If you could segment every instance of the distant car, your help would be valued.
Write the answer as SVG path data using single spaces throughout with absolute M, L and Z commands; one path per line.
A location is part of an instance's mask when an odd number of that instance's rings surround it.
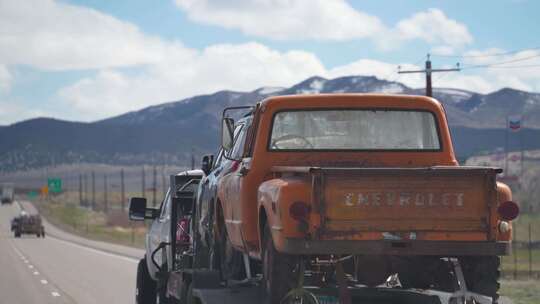
M 30 215 L 26 213 L 22 213 L 22 214 L 12 219 L 11 224 L 11 230 L 14 234 L 14 238 L 18 238 L 23 234 L 34 234 L 38 237 L 45 237 L 45 230 L 42 224 L 41 218 L 38 214 Z
M 14 188 L 12 183 L 5 183 L 1 185 L 0 186 L 1 190 L 1 194 L 0 195 L 1 199 L 0 200 L 2 205 L 5 204 L 10 204 L 13 202 L 14 198 Z

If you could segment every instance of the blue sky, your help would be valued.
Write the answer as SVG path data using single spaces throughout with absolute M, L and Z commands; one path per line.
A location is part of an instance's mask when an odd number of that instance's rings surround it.
M 158 1 L 124 0 L 106 1 L 0 0 L 0 126 L 39 116 L 45 116 L 71 120 L 91 121 L 165 102 L 224 89 L 248 91 L 264 86 L 289 86 L 315 74 L 329 78 L 347 75 L 372 75 L 419 88 L 423 83 L 420 75 L 401 76 L 395 73 L 399 64 L 404 68 L 418 68 L 427 53 L 432 53 L 434 66 L 447 67 L 459 62 L 464 66 L 494 64 L 496 68 L 473 69 L 433 77 L 435 86 L 452 87 L 487 93 L 507 86 L 535 92 L 540 89 L 540 21 L 535 13 L 540 11 L 540 2 L 529 0 L 473 1 L 368 1 L 324 0 L 166 0 Z M 505 55 L 497 55 L 514 50 L 521 51 Z M 514 63 L 496 65 L 507 60 Z
M 290 49 L 303 49 L 316 53 L 324 63 L 331 67 L 349 62 L 362 57 L 368 57 L 391 61 L 400 60 L 411 60 L 422 57 L 431 49 L 429 43 L 418 41 L 391 52 L 381 52 L 371 45 L 367 45 L 361 41 L 347 41 L 337 44 L 340 50 L 336 52 L 336 44 L 332 42 L 296 41 L 283 42 L 246 35 L 236 30 L 229 30 L 215 26 L 210 26 L 190 21 L 184 13 L 178 10 L 173 1 L 116 0 L 118 1 L 71 1 L 77 4 L 101 10 L 121 19 L 134 23 L 146 32 L 170 39 L 181 39 L 186 45 L 196 48 L 203 48 L 208 45 L 222 43 L 239 43 L 257 40 L 275 49 L 284 51 Z M 479 49 L 498 48 L 512 50 L 540 46 L 540 40 L 534 36 L 540 33 L 540 18 L 532 12 L 540 12 L 540 2 L 536 1 L 503 0 L 495 1 L 470 0 L 440 1 L 389 0 L 362 1 L 347 1 L 355 9 L 377 16 L 389 24 L 393 24 L 418 12 L 438 7 L 449 17 L 465 24 L 474 36 L 474 47 Z

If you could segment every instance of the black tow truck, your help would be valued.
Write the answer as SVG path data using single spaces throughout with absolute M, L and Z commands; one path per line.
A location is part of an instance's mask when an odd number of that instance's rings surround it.
M 198 230 L 213 231 L 213 206 L 201 207 L 198 198 L 212 168 L 213 157 L 204 156 L 202 170 L 186 171 L 170 176 L 170 184 L 166 197 L 158 208 L 148 208 L 146 198 L 130 198 L 129 219 L 141 221 L 148 220 L 152 221 L 146 237 L 146 254 L 138 263 L 135 300 L 138 304 L 186 303 L 211 304 L 226 303 L 235 304 L 264 303 L 275 304 L 265 298 L 261 267 L 247 256 L 243 256 L 243 278 L 225 278 L 221 271 L 220 249 L 214 248 L 220 244 Z M 398 276 L 390 276 L 385 284 L 374 288 L 370 288 L 358 284 L 354 277 L 344 274 L 342 264 L 355 257 L 338 257 L 330 256 L 325 260 L 318 260 L 319 269 L 299 269 L 302 274 L 296 287 L 280 303 L 335 304 L 367 303 L 372 304 L 394 303 L 405 304 L 453 304 L 478 303 L 491 303 L 491 299 L 468 291 L 457 259 L 450 261 L 456 280 L 455 291 L 415 290 L 401 288 Z

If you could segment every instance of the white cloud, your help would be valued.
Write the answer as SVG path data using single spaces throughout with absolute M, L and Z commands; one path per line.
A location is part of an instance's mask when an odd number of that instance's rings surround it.
M 486 94 L 507 87 L 527 91 L 540 92 L 540 55 L 540 50 L 532 50 L 500 56 L 491 55 L 505 53 L 503 49 L 487 49 L 485 50 L 471 50 L 464 53 L 465 57 L 461 62 L 464 69 L 460 72 L 434 73 L 432 78 L 434 87 L 443 87 L 463 89 Z M 336 77 L 350 75 L 373 75 L 379 78 L 400 82 L 412 88 L 425 87 L 425 74 L 397 74 L 397 65 L 401 66 L 402 70 L 420 70 L 424 66 L 416 66 L 409 63 L 402 63 L 396 64 L 369 59 L 361 59 L 351 63 L 330 69 L 326 75 L 330 77 Z M 491 68 L 477 68 L 473 66 L 483 65 L 496 64 Z M 456 66 L 442 66 L 436 67 L 445 68 L 452 68 Z
M 402 42 L 407 40 L 420 39 L 432 44 L 439 44 L 449 47 L 460 47 L 472 42 L 473 38 L 464 24 L 449 18 L 440 9 L 430 9 L 424 12 L 419 12 L 408 18 L 401 20 L 393 27 L 385 25 L 379 18 L 355 9 L 344 0 L 327 1 L 323 0 L 237 0 L 224 2 L 220 0 L 175 0 L 178 7 L 187 13 L 188 17 L 192 20 L 201 23 L 223 27 L 229 29 L 238 29 L 248 35 L 280 40 L 348 40 L 366 38 L 372 39 L 379 46 L 385 49 L 394 48 Z
M 93 77 L 83 79 L 70 86 L 60 90 L 59 95 L 67 104 L 75 108 L 76 112 L 85 113 L 80 117 L 86 120 L 102 118 L 151 105 L 201 94 L 211 93 L 220 90 L 251 90 L 263 86 L 286 86 L 317 74 L 324 74 L 326 70 L 314 54 L 301 51 L 278 52 L 258 43 L 248 43 L 236 45 L 225 44 L 208 47 L 189 59 L 175 53 L 165 62 L 148 66 L 134 76 L 117 70 L 103 70 Z
M 12 82 L 12 78 L 13 78 L 6 66 L 2 65 L 0 65 L 0 93 L 5 92 L 6 92 L 10 89 Z
M 50 116 L 45 112 L 39 109 L 26 107 L 23 104 L 12 99 L 5 100 L 0 100 L 0 126 L 4 126 L 15 122 L 37 117 Z
M 332 1 L 318 0 L 299 0 L 295 1 L 283 0 L 259 0 L 251 1 L 243 0 L 229 1 L 211 0 L 176 0 L 177 6 L 187 12 L 189 18 L 197 22 L 224 27 L 230 29 L 240 29 L 243 33 L 254 36 L 283 40 L 295 39 L 304 40 L 308 39 L 325 40 L 345 40 L 353 38 L 363 38 L 375 35 L 383 29 L 382 23 L 378 18 L 356 10 L 346 2 L 341 0 Z
M 484 50 L 472 50 L 465 52 L 464 57 L 463 66 L 466 73 L 470 67 L 470 72 L 482 77 L 487 82 L 490 84 L 490 90 L 494 90 L 503 87 L 511 87 L 516 89 L 540 92 L 540 50 L 528 50 L 508 53 L 501 49 L 492 48 Z
M 396 27 L 397 33 L 402 40 L 419 39 L 423 40 L 431 44 L 435 44 L 439 43 L 448 46 L 460 47 L 473 42 L 473 38 L 465 25 L 447 17 L 444 12 L 438 9 L 430 9 L 424 12 L 419 12 L 413 15 L 412 17 L 399 21 Z
M 86 7 L 76 6 L 50 0 L 30 0 L 18 1 L 0 0 L 0 64 L 22 64 L 49 70 L 86 69 L 125 66 L 153 63 L 165 60 L 169 52 L 190 52 L 177 42 L 164 42 L 158 38 L 143 34 L 135 25 Z
M 455 51 L 453 47 L 448 46 L 444 45 L 439 45 L 441 46 L 436 46 L 431 49 L 430 53 L 440 55 L 447 56 L 456 54 L 455 53 Z
M 70 119 L 95 120 L 160 103 L 224 89 L 250 91 L 263 86 L 288 86 L 314 75 L 332 78 L 347 75 L 374 75 L 380 78 L 402 82 L 411 87 L 424 87 L 424 79 L 422 74 L 397 75 L 397 64 L 364 58 L 341 66 L 331 68 L 324 66 L 314 53 L 299 50 L 277 51 L 259 43 L 227 44 L 212 45 L 200 50 L 186 48 L 179 42 L 166 40 L 144 34 L 134 25 L 91 9 L 47 0 L 28 0 L 15 3 L 0 0 L 0 91 L 8 91 L 14 79 L 7 66 L 21 64 L 48 70 L 89 69 L 97 70 L 94 75 L 80 79 L 58 91 L 57 95 Z M 288 39 L 301 38 L 339 40 L 355 38 L 379 39 L 378 43 L 385 44 L 383 37 L 403 41 L 409 39 L 422 39 L 434 44 L 440 52 L 455 53 L 473 40 L 464 26 L 450 19 L 439 10 L 429 10 L 400 21 L 395 28 L 385 28 L 378 19 L 354 10 L 345 1 L 281 1 L 263 0 L 247 3 L 243 0 L 223 2 L 198 0 L 189 2 L 177 0 L 178 5 L 187 11 L 190 18 L 202 22 L 240 29 L 251 35 Z M 434 86 L 456 87 L 485 93 L 507 86 L 513 86 L 519 89 L 540 91 L 540 74 L 530 69 L 480 69 L 434 76 Z M 0 102 L 0 121 L 13 121 L 45 114 L 41 109 L 47 109 L 43 104 L 26 107 L 11 101 Z M 502 60 L 513 60 L 534 54 L 529 52 L 492 57 L 482 55 L 505 52 L 502 50 L 471 50 L 467 55 L 482 56 L 468 58 L 463 64 L 487 64 Z M 403 61 L 402 69 L 416 69 L 421 68 Z M 312 4 L 308 10 L 302 10 L 307 3 Z M 285 10 L 291 6 L 291 13 Z M 133 67 L 126 71 L 125 66 Z
M 491 77 L 486 77 L 486 75 L 471 74 L 467 74 L 458 72 L 453 72 L 446 74 L 436 74 L 433 78 L 433 86 L 441 88 L 453 88 L 462 89 L 484 94 L 492 92 L 503 87 L 504 85 L 503 83 L 501 87 L 501 82 L 496 80 Z
M 318 75 L 329 78 L 354 75 L 375 76 L 379 78 L 403 83 L 411 88 L 420 88 L 425 86 L 425 76 L 421 74 L 397 74 L 398 64 L 404 70 L 422 69 L 422 67 L 405 62 L 397 64 L 364 58 L 344 65 L 331 68 L 325 67 L 314 54 L 302 51 L 278 52 L 258 43 L 247 43 L 236 45 L 229 44 L 215 45 L 207 48 L 188 59 L 182 56 L 171 56 L 169 61 L 157 64 L 149 65 L 134 75 L 120 70 L 111 69 L 103 70 L 93 77 L 86 78 L 60 90 L 59 96 L 85 120 L 102 118 L 166 101 L 177 100 L 199 94 L 206 94 L 225 89 L 229 90 L 250 91 L 263 86 L 280 86 L 287 87 L 313 75 Z M 466 69 L 461 72 L 443 73 L 434 73 L 433 86 L 464 89 L 482 93 L 489 93 L 504 87 L 509 87 L 531 91 L 540 91 L 540 75 L 525 68 L 512 70 L 496 69 Z M 503 60 L 513 60 L 531 56 L 530 53 L 512 55 Z M 468 54 L 489 54 L 489 51 L 472 51 Z M 486 62 L 484 57 L 470 59 L 476 62 Z
M 332 78 L 337 77 L 354 75 L 373 76 L 383 79 L 394 81 L 399 81 L 410 87 L 420 87 L 424 85 L 424 78 L 419 74 L 410 74 L 406 77 L 401 77 L 398 73 L 398 67 L 404 70 L 419 70 L 421 67 L 408 63 L 395 64 L 371 59 L 361 59 L 354 62 L 333 68 L 328 71 L 327 75 Z

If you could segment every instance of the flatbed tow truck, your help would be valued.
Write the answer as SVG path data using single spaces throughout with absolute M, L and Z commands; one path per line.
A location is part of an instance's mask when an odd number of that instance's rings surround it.
M 170 189 L 179 189 L 179 191 L 171 191 L 171 204 L 163 204 L 171 209 L 165 212 L 171 215 L 171 223 L 179 223 L 171 226 L 169 238 L 174 242 L 162 242 L 151 254 L 150 260 L 158 269 L 158 276 L 163 282 L 166 300 L 158 297 L 153 303 L 224 304 L 237 304 L 268 303 L 262 288 L 261 274 L 252 275 L 254 271 L 248 257 L 244 256 L 244 270 L 247 275 L 243 280 L 223 280 L 219 270 L 213 267 L 197 266 L 206 263 L 197 260 L 196 254 L 197 242 L 192 233 L 192 225 L 196 223 L 192 217 L 195 206 L 197 192 L 183 190 L 187 184 L 199 182 L 201 177 L 198 175 L 186 178 L 190 173 L 183 172 L 170 177 Z M 468 291 L 458 259 L 447 259 L 456 280 L 454 293 L 435 290 L 407 289 L 401 288 L 398 276 L 390 276 L 384 284 L 376 287 L 369 287 L 356 283 L 354 278 L 344 274 L 342 265 L 352 256 L 326 261 L 318 260 L 319 265 L 335 268 L 335 276 L 324 283 L 320 274 L 314 271 L 304 271 L 304 275 L 300 277 L 297 288 L 290 291 L 282 303 L 331 304 L 348 304 L 359 303 L 382 304 L 394 303 L 405 304 L 490 304 L 492 298 Z M 156 213 L 156 209 L 146 208 L 145 202 L 138 199 L 130 199 L 130 218 L 152 218 L 151 214 Z M 171 249 L 175 257 L 167 269 L 157 264 L 155 257 L 168 247 Z M 190 227 L 181 223 L 186 219 L 191 223 Z
M 227 108 L 223 111 L 220 152 L 215 156 L 205 155 L 200 170 L 185 171 L 171 177 L 169 191 L 159 209 L 147 208 L 145 198 L 132 198 L 130 202 L 130 219 L 153 219 L 147 238 L 147 253 L 138 265 L 136 303 L 267 303 L 271 304 L 294 303 L 385 303 L 498 304 L 500 256 L 508 255 L 511 249 L 512 221 L 519 215 L 519 205 L 513 201 L 510 187 L 496 180 L 501 168 L 460 166 L 456 160 L 444 108 L 435 99 L 419 96 L 360 94 L 322 94 L 307 96 L 274 96 L 252 106 Z M 247 113 L 236 120 L 228 112 L 241 109 Z

